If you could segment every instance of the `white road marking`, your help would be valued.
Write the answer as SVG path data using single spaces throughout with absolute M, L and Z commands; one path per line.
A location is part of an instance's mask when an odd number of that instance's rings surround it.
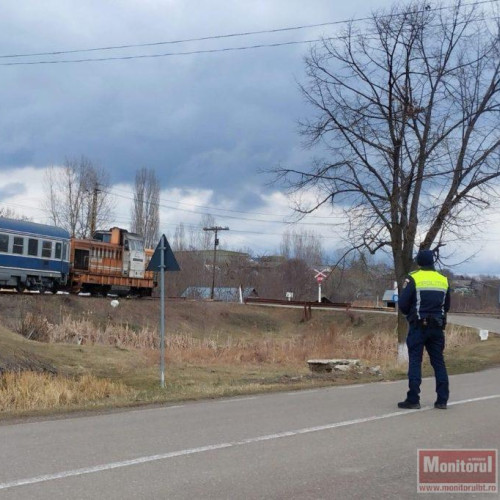
M 244 401 L 257 399 L 257 396 L 251 396 L 249 397 L 231 398 L 229 399 L 217 401 L 217 403 L 223 404 L 224 403 L 228 403 Z
M 481 401 L 493 399 L 500 397 L 500 395 L 490 395 L 492 396 L 488 396 L 476 398 L 472 398 L 464 400 L 457 401 L 451 402 L 446 405 L 450 406 L 453 406 L 461 404 L 463 404 L 471 402 Z
M 281 394 L 288 396 L 293 396 L 306 395 L 312 393 L 318 392 L 321 390 L 319 389 L 305 389 L 303 390 L 289 391 Z
M 230 442 L 217 444 L 153 455 L 77 469 L 0 483 L 0 490 L 27 485 L 37 484 L 54 480 L 84 475 L 156 461 L 183 456 L 190 455 L 266 441 L 301 435 L 380 420 L 400 416 L 407 415 L 432 409 L 431 405 L 418 410 L 404 410 L 385 414 L 311 427 L 271 434 Z M 447 405 L 452 406 L 500 398 L 500 394 L 456 401 Z
M 372 384 L 352 384 L 354 385 L 338 386 L 339 389 L 345 389 L 358 388 L 365 387 Z

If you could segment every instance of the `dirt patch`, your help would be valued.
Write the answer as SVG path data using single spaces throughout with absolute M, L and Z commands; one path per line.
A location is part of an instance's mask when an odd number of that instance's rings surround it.
M 16 372 L 26 371 L 55 374 L 58 372 L 55 366 L 41 357 L 38 357 L 31 352 L 22 350 L 16 350 L 8 353 L 8 354 L 0 352 L 0 375 L 5 372 L 17 371 Z

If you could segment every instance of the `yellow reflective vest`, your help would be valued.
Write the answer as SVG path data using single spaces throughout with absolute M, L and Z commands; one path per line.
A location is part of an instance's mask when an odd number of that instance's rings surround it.
M 427 318 L 444 318 L 449 308 L 450 302 L 448 278 L 434 270 L 424 269 L 420 269 L 409 274 L 405 287 L 400 295 L 398 304 L 401 311 L 407 316 L 408 320 L 413 320 Z

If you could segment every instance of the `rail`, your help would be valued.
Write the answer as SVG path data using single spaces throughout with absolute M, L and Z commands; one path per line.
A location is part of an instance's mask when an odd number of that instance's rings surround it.
M 348 302 L 336 302 L 320 303 L 312 301 L 293 301 L 277 299 L 253 298 L 247 298 L 243 301 L 248 304 L 273 304 L 278 305 L 301 306 L 311 307 L 332 308 L 344 308 L 348 309 L 352 307 L 352 303 Z

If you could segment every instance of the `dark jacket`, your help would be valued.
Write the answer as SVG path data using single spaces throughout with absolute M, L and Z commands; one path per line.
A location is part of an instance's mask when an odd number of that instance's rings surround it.
M 410 273 L 406 280 L 401 294 L 399 295 L 398 306 L 401 311 L 407 318 L 410 323 L 412 323 L 422 319 L 431 318 L 442 320 L 444 325 L 446 321 L 446 314 L 449 310 L 450 306 L 450 291 L 447 278 L 438 272 L 432 267 L 424 267 L 414 272 Z

